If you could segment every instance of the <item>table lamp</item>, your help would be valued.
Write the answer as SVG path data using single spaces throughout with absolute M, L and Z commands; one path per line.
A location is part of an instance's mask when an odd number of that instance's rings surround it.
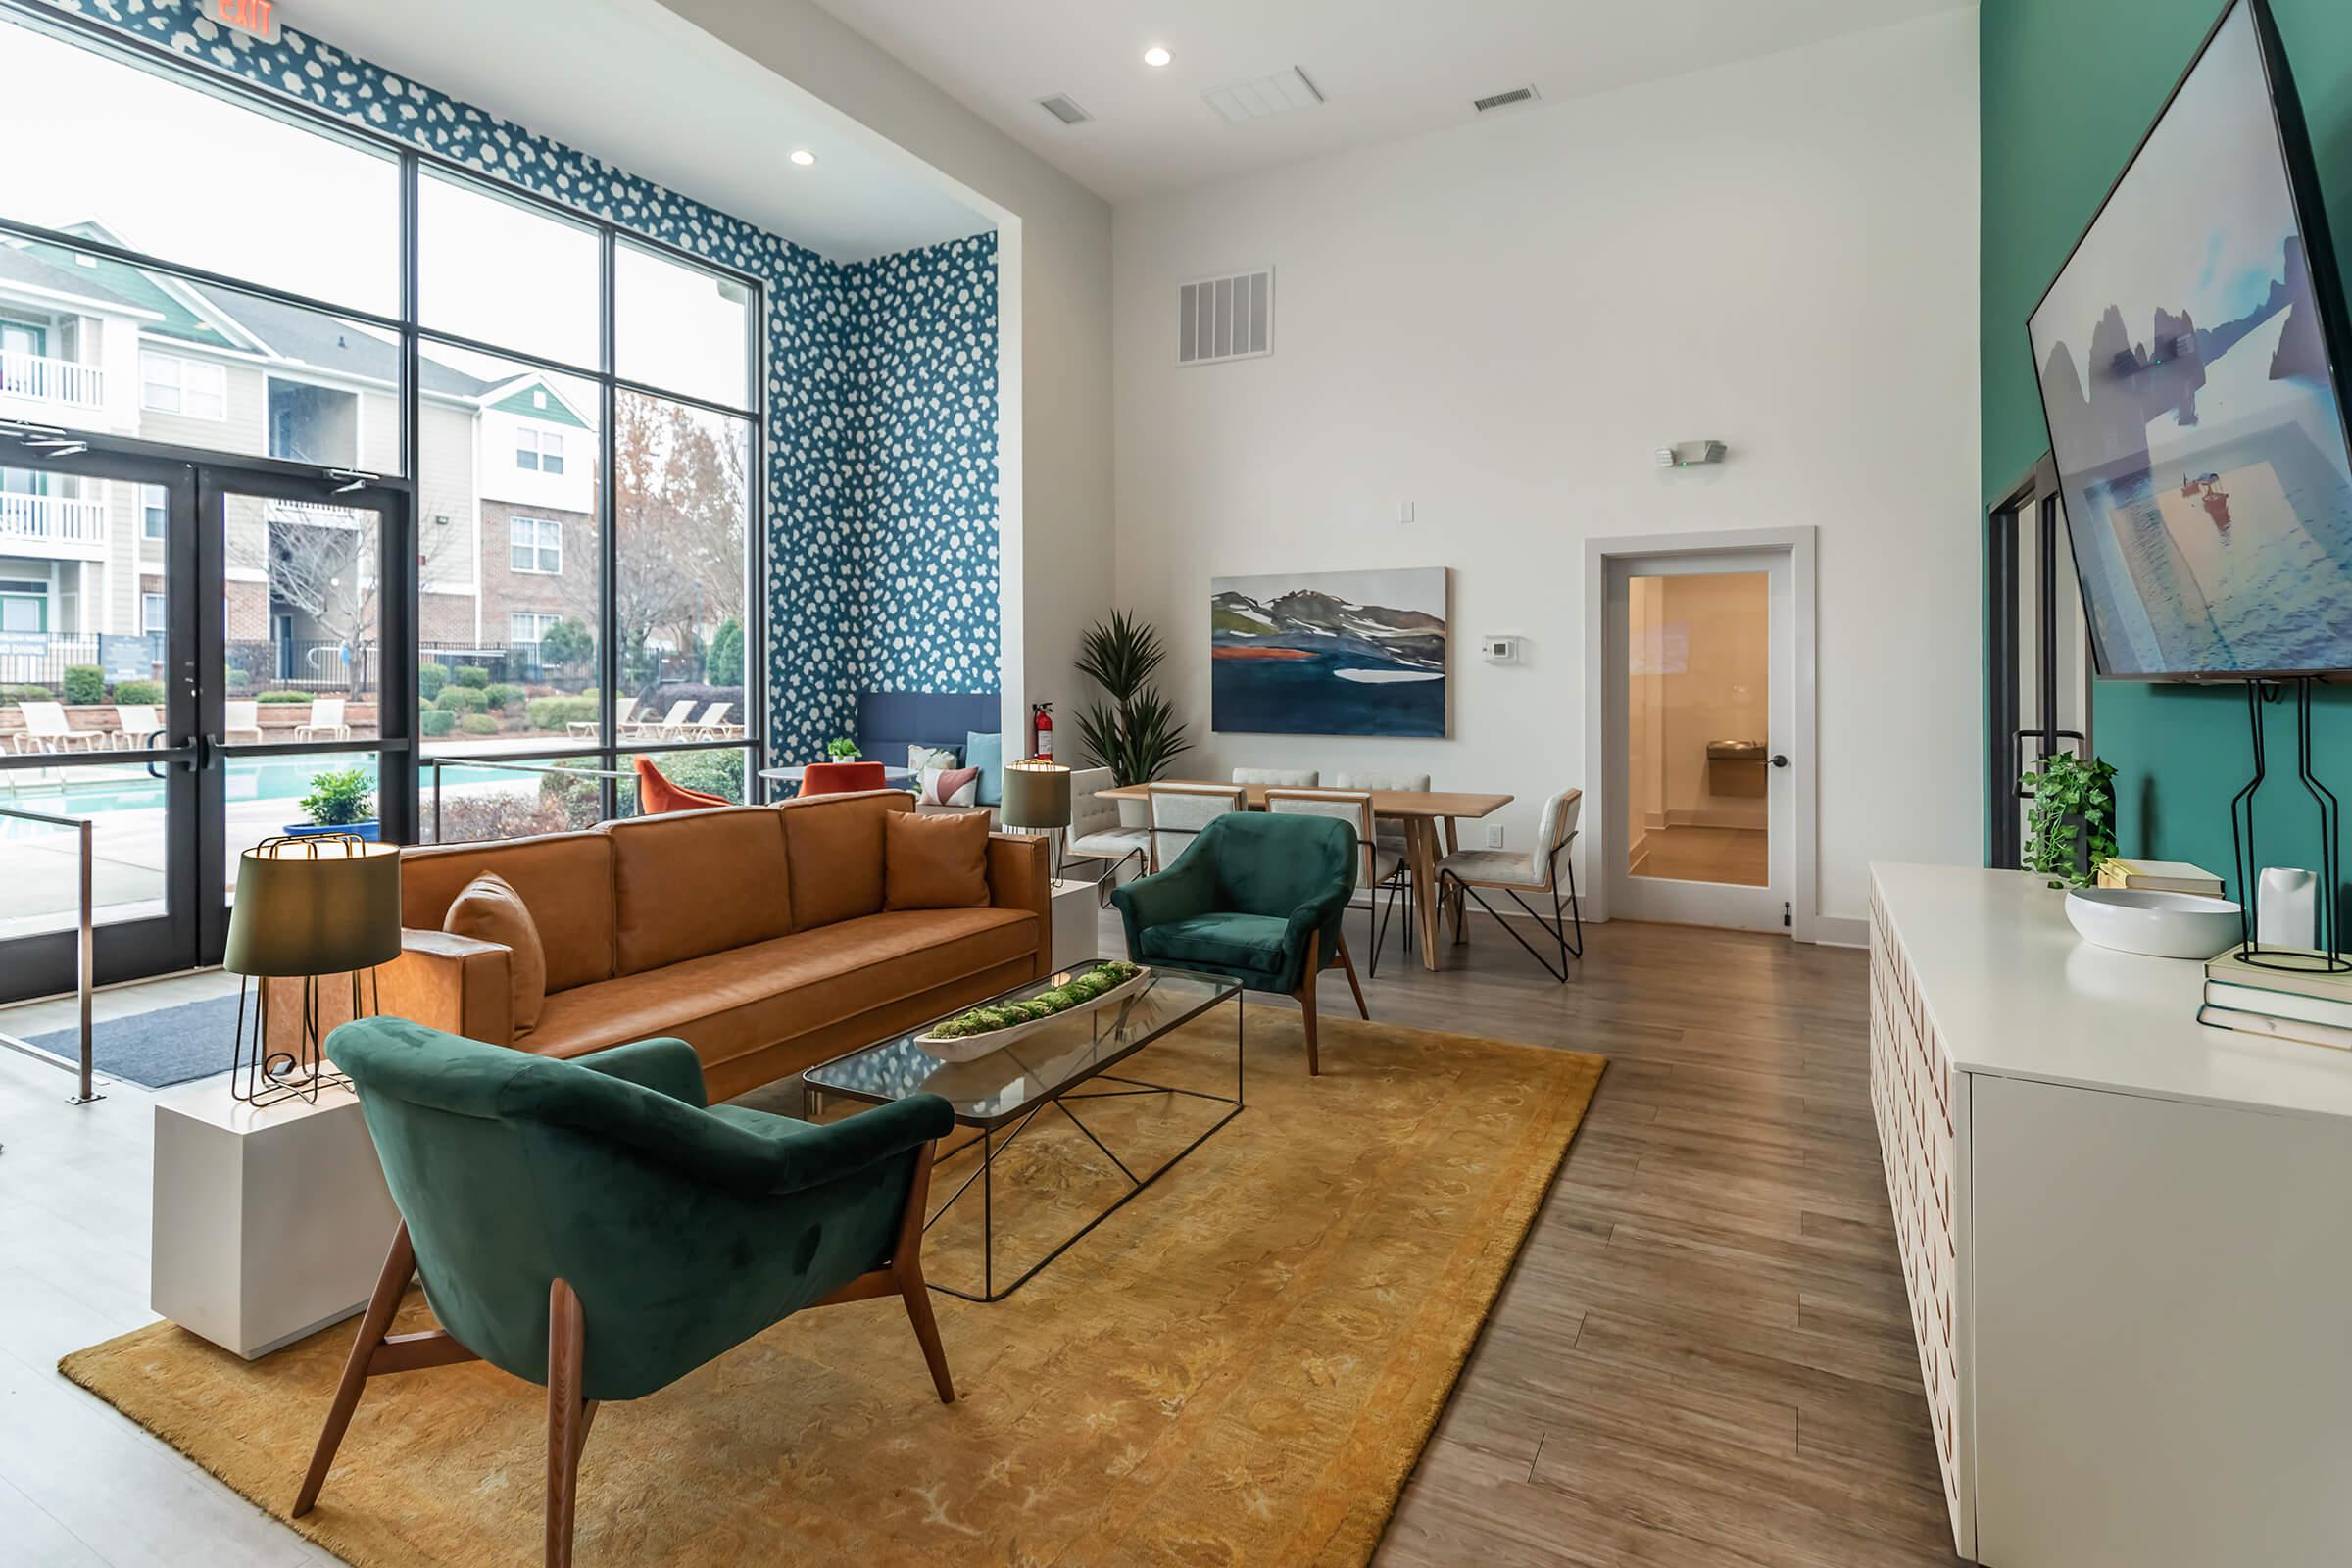
M 1007 828 L 1055 832 L 1054 846 L 1058 846 L 1058 830 L 1066 828 L 1072 820 L 1072 774 L 1069 768 L 1046 759 L 1032 758 L 1004 764 L 1000 821 Z M 1057 862 L 1051 873 L 1058 881 Z M 1050 858 L 1058 861 L 1050 845 Z
M 231 1081 L 233 1098 L 260 1106 L 297 1096 L 315 1103 L 319 1090 L 345 1081 L 327 1071 L 321 1049 L 319 977 L 349 973 L 351 1016 L 362 1016 L 361 975 L 387 961 L 401 952 L 400 860 L 397 847 L 340 834 L 271 838 L 241 854 L 223 962 L 225 970 L 259 982 L 249 1010 L 247 983 L 241 981 Z M 301 979 L 300 1037 L 291 1050 L 270 1051 L 268 1041 L 270 982 Z

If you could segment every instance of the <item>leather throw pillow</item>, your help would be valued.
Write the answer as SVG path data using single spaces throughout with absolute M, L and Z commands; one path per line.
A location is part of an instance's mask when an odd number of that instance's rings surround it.
M 529 1033 L 538 1023 L 545 1002 L 547 969 L 544 948 L 535 920 L 514 888 L 498 873 L 484 871 L 467 884 L 448 909 L 444 922 L 444 932 L 508 947 L 514 955 L 511 963 L 514 1032 L 517 1039 Z
M 986 906 L 990 901 L 986 872 L 986 858 L 991 823 L 986 812 L 928 815 L 900 810 L 885 817 L 885 906 L 889 911 Z

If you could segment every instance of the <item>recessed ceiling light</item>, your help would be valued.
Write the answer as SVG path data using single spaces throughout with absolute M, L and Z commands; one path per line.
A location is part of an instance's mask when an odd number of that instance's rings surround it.
M 807 167 L 813 166 L 817 161 L 814 154 L 805 149 L 795 149 L 789 156 L 792 163 L 801 167 Z
M 1143 57 L 1146 64 L 1154 67 L 1163 67 L 1171 64 L 1172 56 L 1169 50 L 1163 46 L 1153 45 L 1146 50 Z

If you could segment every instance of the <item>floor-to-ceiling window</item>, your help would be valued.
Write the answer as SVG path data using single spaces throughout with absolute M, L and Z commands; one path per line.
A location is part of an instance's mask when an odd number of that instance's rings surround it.
M 760 532 L 751 520 L 762 449 L 757 282 L 638 236 L 19 0 L 0 0 L 0 140 L 23 151 L 0 184 L 0 803 L 100 824 L 121 864 L 100 870 L 100 919 L 150 920 L 221 901 L 244 844 L 301 819 L 319 773 L 358 768 L 388 837 L 449 841 L 549 830 L 633 809 L 638 753 L 691 786 L 750 799 L 760 728 Z M 70 925 L 65 834 L 0 821 L 0 850 L 42 874 L 0 884 L 0 941 Z M 167 854 L 185 835 L 202 853 Z

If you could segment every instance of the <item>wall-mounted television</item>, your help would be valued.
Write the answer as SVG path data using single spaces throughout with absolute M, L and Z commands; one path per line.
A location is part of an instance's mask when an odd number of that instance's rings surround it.
M 2338 368 L 2351 336 L 2304 122 L 2278 32 L 2265 0 L 2231 1 L 2029 321 L 2067 526 L 2100 676 L 2210 681 L 2352 670 L 2352 448 Z

